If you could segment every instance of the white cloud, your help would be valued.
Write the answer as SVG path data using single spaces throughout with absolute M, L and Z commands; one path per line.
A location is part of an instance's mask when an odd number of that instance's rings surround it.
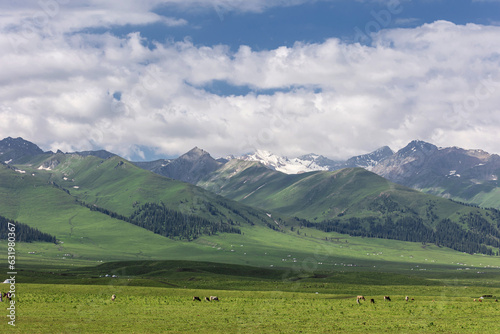
M 311 44 L 297 43 L 293 46 L 261 51 L 242 46 L 234 53 L 226 46 L 200 46 L 185 42 L 157 44 L 149 49 L 138 32 L 121 38 L 108 34 L 87 34 L 78 31 L 86 27 L 163 22 L 169 25 L 188 24 L 180 18 L 166 18 L 150 12 L 164 1 L 95 3 L 87 10 L 78 7 L 89 2 L 58 2 L 60 8 L 44 11 L 51 19 L 29 31 L 23 24 L 34 20 L 37 7 L 12 7 L 9 18 L 0 27 L 0 50 L 7 50 L 0 55 L 0 137 L 22 136 L 39 144 L 45 149 L 72 151 L 101 147 L 126 156 L 137 153 L 137 145 L 157 147 L 165 154 L 180 154 L 195 146 L 203 147 L 214 155 L 237 154 L 260 148 L 291 156 L 313 152 L 333 157 L 345 158 L 387 145 L 397 149 L 413 139 L 423 139 L 442 146 L 453 145 L 480 148 L 497 153 L 498 113 L 500 102 L 500 55 L 499 26 L 461 25 L 440 21 L 411 29 L 383 30 L 373 36 L 373 45 L 346 44 L 337 39 Z M 267 95 L 254 93 L 243 96 L 218 96 L 202 89 L 215 80 L 222 80 L 234 85 L 248 86 L 256 90 L 277 89 L 282 91 Z M 269 5 L 262 1 L 230 2 L 241 10 L 261 10 Z M 215 1 L 211 5 L 230 6 L 229 2 Z M 115 92 L 121 92 L 120 102 L 112 97 Z M 272 5 L 284 5 L 290 2 L 277 2 Z

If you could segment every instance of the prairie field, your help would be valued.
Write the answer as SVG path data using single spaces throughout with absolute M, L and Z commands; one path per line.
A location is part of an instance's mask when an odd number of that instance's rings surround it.
M 355 295 L 325 293 L 318 289 L 314 292 L 225 290 L 211 290 L 102 285 L 97 286 L 79 285 L 26 284 L 19 287 L 16 327 L 11 331 L 23 333 L 267 333 L 329 333 L 338 332 L 353 333 L 357 332 L 450 333 L 498 333 L 499 304 L 491 298 L 486 298 L 481 302 L 474 302 L 471 296 L 479 293 L 481 289 L 460 290 L 446 287 L 425 288 L 421 293 L 418 287 L 408 286 L 393 287 L 389 286 L 368 287 L 352 285 L 349 290 L 370 290 L 374 293 L 366 296 L 367 300 L 357 305 Z M 221 301 L 203 302 L 204 296 L 217 295 Z M 408 302 L 404 300 L 403 290 L 410 292 L 413 299 Z M 390 294 L 391 301 L 383 301 L 384 294 Z M 192 296 L 199 296 L 203 301 L 193 301 Z M 111 294 L 116 294 L 116 301 L 111 301 Z M 495 289 L 494 294 L 500 294 L 499 289 Z M 370 304 L 371 297 L 376 301 Z
M 430 276 L 424 272 L 415 272 L 351 271 L 303 271 L 286 268 L 267 268 L 208 262 L 182 261 L 130 261 L 105 263 L 95 266 L 52 269 L 51 263 L 29 266 L 29 270 L 21 270 L 16 278 L 15 328 L 8 323 L 6 298 L 3 303 L 5 316 L 1 327 L 4 332 L 33 333 L 326 333 L 387 332 L 412 333 L 498 333 L 498 320 L 500 316 L 500 303 L 495 301 L 500 295 L 500 281 L 498 271 L 494 269 L 481 280 L 475 280 L 470 272 L 443 271 L 438 275 Z M 204 301 L 209 296 L 217 296 L 219 301 Z M 355 302 L 358 295 L 365 296 L 366 301 Z M 193 296 L 199 296 L 202 301 L 194 301 Z M 391 301 L 384 301 L 384 296 L 390 296 Z M 114 293 L 116 300 L 110 300 Z

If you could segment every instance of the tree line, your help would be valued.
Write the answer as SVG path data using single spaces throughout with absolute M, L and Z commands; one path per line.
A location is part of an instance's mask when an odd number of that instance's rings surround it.
M 240 229 L 236 227 L 232 220 L 225 224 L 221 219 L 217 221 L 212 221 L 198 216 L 186 214 L 168 208 L 162 203 L 145 203 L 136 210 L 129 218 L 129 222 L 133 224 L 144 228 L 166 237 L 192 240 L 204 235 L 212 235 L 218 233 L 234 233 L 241 234 Z
M 98 206 L 79 202 L 82 205 L 87 207 L 91 210 L 100 212 L 109 216 L 135 225 L 141 227 L 168 238 L 186 240 L 193 240 L 203 235 L 212 235 L 218 233 L 232 233 L 241 234 L 241 231 L 230 218 L 227 223 L 222 221 L 222 219 L 211 221 L 199 216 L 187 214 L 167 208 L 164 203 L 146 203 L 137 207 L 137 209 L 128 217 Z
M 389 215 L 382 218 L 374 217 L 339 219 L 334 219 L 316 223 L 298 218 L 301 226 L 319 229 L 325 232 L 336 232 L 356 236 L 389 239 L 416 242 L 431 243 L 471 254 L 478 253 L 489 255 L 499 255 L 498 251 L 495 251 L 491 248 L 500 248 L 500 232 L 479 213 L 472 213 L 461 216 L 458 223 L 445 219 L 438 222 L 435 228 L 426 225 L 421 217 L 405 216 L 394 219 Z
M 37 242 L 35 241 L 57 243 L 56 237 L 51 235 L 47 233 L 42 232 L 37 229 L 16 221 L 8 219 L 0 215 L 0 240 L 7 240 L 10 233 L 15 233 L 15 238 L 16 242 Z M 15 226 L 15 232 L 10 232 L 8 228 L 9 228 L 9 223 Z

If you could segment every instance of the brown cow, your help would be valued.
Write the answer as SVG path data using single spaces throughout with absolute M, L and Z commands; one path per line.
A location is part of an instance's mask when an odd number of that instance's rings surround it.
M 365 301 L 365 297 L 361 295 L 358 295 L 357 298 L 357 300 L 361 300 Z
M 196 296 L 193 296 L 193 301 L 201 301 L 200 297 Z
M 5 292 L 7 293 L 3 293 L 2 296 L 2 297 L 6 297 L 10 302 L 12 298 L 12 296 L 10 292 Z

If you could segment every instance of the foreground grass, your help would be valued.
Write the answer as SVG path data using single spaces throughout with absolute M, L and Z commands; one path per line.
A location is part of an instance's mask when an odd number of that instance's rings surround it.
M 392 302 L 383 302 L 383 295 L 393 291 L 391 286 L 378 286 L 379 294 L 365 296 L 376 300 L 375 305 L 368 302 L 357 305 L 353 295 L 323 293 L 320 288 L 315 293 L 267 291 L 243 291 L 186 289 L 104 285 L 98 286 L 76 285 L 23 284 L 18 289 L 16 328 L 12 331 L 26 333 L 249 333 L 297 333 L 358 332 L 453 333 L 498 333 L 499 305 L 489 298 L 480 303 L 473 301 L 470 294 L 479 292 L 442 287 L 434 287 L 434 295 L 421 295 L 417 286 L 407 286 L 407 291 L 411 291 L 414 301 L 404 302 L 404 295 L 391 295 Z M 217 294 L 221 302 L 192 302 L 193 295 L 203 297 Z M 370 287 L 352 284 L 351 289 L 363 294 Z M 112 293 L 117 295 L 116 301 L 109 300 Z M 499 289 L 495 289 L 494 294 L 500 294 Z
M 428 277 L 416 271 L 411 275 L 395 272 L 365 271 L 319 271 L 265 268 L 197 261 L 129 261 L 106 263 L 91 267 L 71 266 L 66 269 L 48 270 L 43 263 L 18 272 L 16 294 L 16 327 L 8 326 L 6 316 L 4 328 L 21 333 L 328 333 L 336 332 L 355 333 L 363 332 L 444 333 L 498 333 L 499 305 L 494 299 L 500 297 L 500 277 L 496 269 L 487 275 L 487 280 L 478 280 L 463 270 L 457 275 L 456 270 L 439 272 L 437 276 Z M 214 295 L 219 296 L 220 302 L 194 302 L 191 297 L 198 295 L 201 299 Z M 354 297 L 361 293 L 367 300 L 358 305 Z M 480 302 L 473 301 L 484 295 L 493 296 Z M 393 298 L 390 303 L 382 299 L 386 294 Z M 415 300 L 407 302 L 403 299 L 407 295 Z M 110 298 L 114 293 L 118 297 L 114 302 Z M 375 304 L 368 302 L 373 297 Z

